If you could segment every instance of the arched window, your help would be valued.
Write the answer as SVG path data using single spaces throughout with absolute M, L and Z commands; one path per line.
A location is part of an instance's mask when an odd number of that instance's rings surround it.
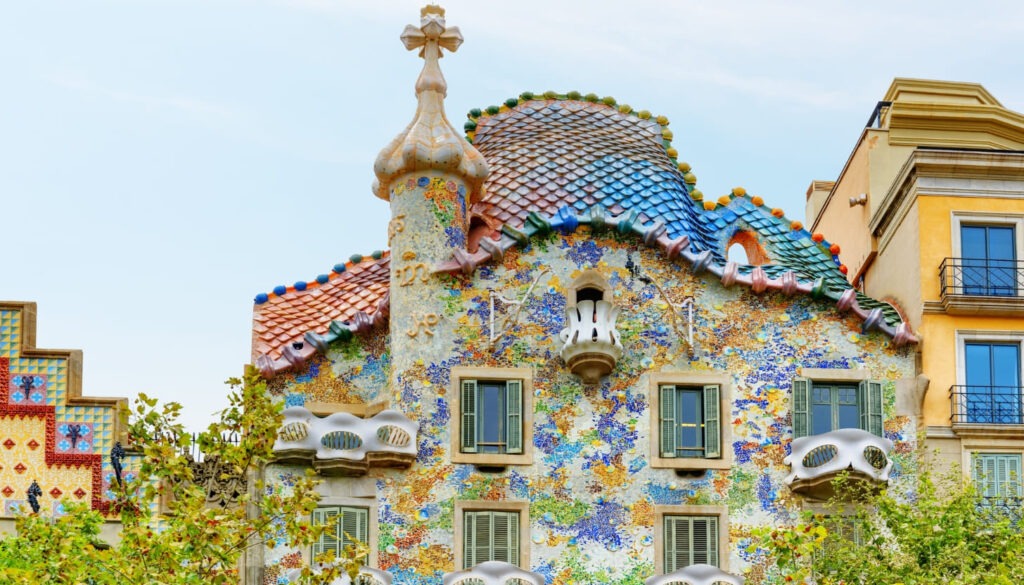
M 726 246 L 726 255 L 728 260 L 738 264 L 759 265 L 769 264 L 770 262 L 767 252 L 753 232 L 748 230 L 739 230 L 733 234 Z

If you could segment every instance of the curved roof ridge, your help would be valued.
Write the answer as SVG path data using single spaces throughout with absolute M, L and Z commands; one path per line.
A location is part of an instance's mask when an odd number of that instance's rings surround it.
M 336 340 L 345 340 L 355 333 L 365 333 L 387 322 L 389 308 L 390 256 L 389 251 L 378 251 L 367 256 L 355 255 L 346 262 L 337 264 L 329 275 L 321 275 L 312 282 L 300 281 L 291 287 L 279 286 L 271 293 L 261 293 L 257 297 L 253 312 L 253 332 L 252 359 L 266 378 L 300 365 Z
M 664 221 L 657 219 L 650 226 L 640 225 L 638 210 L 626 210 L 616 216 L 610 215 L 601 205 L 593 205 L 584 213 L 578 213 L 569 206 L 562 206 L 552 218 L 531 210 L 522 231 L 506 224 L 502 226 L 497 239 L 487 237 L 481 238 L 478 251 L 456 250 L 452 259 L 435 267 L 434 271 L 471 273 L 479 266 L 503 258 L 506 251 L 514 247 L 526 247 L 533 236 L 552 232 L 573 233 L 582 224 L 588 224 L 593 229 L 611 229 L 623 234 L 634 234 L 648 246 L 659 248 L 672 260 L 684 258 L 695 273 L 708 272 L 720 278 L 723 285 L 729 287 L 737 283 L 750 287 L 755 293 L 776 290 L 788 295 L 804 293 L 818 299 L 829 299 L 835 302 L 840 312 L 851 311 L 862 320 L 864 331 L 877 329 L 892 337 L 897 345 L 915 343 L 920 340 L 911 330 L 908 324 L 890 304 L 870 298 L 851 287 L 845 278 L 827 278 L 829 274 L 809 273 L 802 283 L 793 267 L 784 265 L 756 265 L 747 273 L 741 273 L 738 263 L 717 261 L 711 250 L 692 250 L 690 237 L 683 235 L 674 239 L 669 235 Z M 806 243 L 794 249 L 797 255 L 812 244 Z
M 350 256 L 349 260 L 335 264 L 329 274 L 320 274 L 312 281 L 297 281 L 292 285 L 277 285 L 271 292 L 257 294 L 254 298 L 255 305 L 261 305 L 276 297 L 281 297 L 293 292 L 300 292 L 323 285 L 336 278 L 368 259 L 376 261 L 389 256 L 390 250 L 377 250 L 372 252 L 367 256 L 356 254 Z

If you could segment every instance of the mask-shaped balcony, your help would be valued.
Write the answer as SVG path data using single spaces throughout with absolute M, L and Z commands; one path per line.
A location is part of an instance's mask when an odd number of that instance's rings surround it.
M 510 585 L 514 583 L 521 585 L 545 585 L 545 580 L 542 575 L 524 570 L 512 564 L 499 561 L 489 561 L 480 563 L 469 569 L 447 573 L 443 577 L 443 585 Z
M 354 582 L 343 569 L 340 575 L 329 584 L 331 585 L 391 585 L 392 581 L 392 576 L 388 573 L 384 571 L 367 567 L 360 567 L 358 575 Z M 289 583 L 297 583 L 301 582 L 302 568 L 296 568 L 288 571 L 285 575 Z M 322 565 L 317 564 L 314 568 L 315 575 L 324 568 Z
M 585 383 L 592 384 L 598 382 L 602 376 L 608 375 L 615 366 L 623 351 L 615 325 L 619 309 L 606 300 L 584 300 L 566 308 L 566 328 L 561 331 L 560 338 L 563 344 L 560 354 L 572 373 L 581 377 Z
M 310 463 L 322 475 L 363 475 L 371 467 L 387 467 L 408 468 L 416 458 L 416 424 L 396 410 L 386 410 L 366 420 L 347 413 L 337 413 L 321 418 L 301 406 L 284 409 L 284 419 L 274 446 L 275 457 L 281 462 Z
M 668 574 L 653 576 L 645 580 L 645 585 L 744 585 L 744 578 L 727 573 L 714 566 L 705 564 L 694 564 Z
M 880 489 L 887 486 L 893 463 L 889 456 L 894 445 L 891 441 L 860 429 L 848 428 L 817 435 L 798 438 L 792 441 L 791 454 L 784 459 L 784 463 L 791 466 L 791 472 L 784 481 L 793 491 L 813 499 L 827 500 L 835 494 L 832 481 L 843 472 L 847 473 L 851 481 L 867 482 L 869 488 Z

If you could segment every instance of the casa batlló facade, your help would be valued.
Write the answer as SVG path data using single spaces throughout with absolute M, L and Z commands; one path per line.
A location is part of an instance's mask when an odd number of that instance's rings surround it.
M 448 122 L 442 105 L 447 89 L 437 59 L 463 42 L 458 28 L 446 26 L 443 10 L 431 5 L 400 38 L 426 61 L 416 85 L 418 104 L 412 123 L 380 153 L 373 192 L 390 205 L 389 250 L 351 258 L 323 276 L 256 296 L 252 356 L 274 398 L 285 402 L 285 419 L 275 446 L 278 460 L 260 471 L 270 490 L 283 490 L 311 468 L 323 478 L 317 521 L 340 516 L 338 532 L 307 551 L 270 547 L 247 559 L 247 583 L 286 583 L 315 553 L 339 548 L 351 537 L 370 543 L 369 580 L 407 584 L 474 583 L 639 583 L 656 575 L 675 574 L 657 582 L 762 582 L 767 559 L 747 551 L 753 528 L 794 523 L 800 511 L 829 495 L 831 480 L 844 471 L 881 489 L 906 490 L 917 421 L 897 397 L 914 388 L 916 337 L 894 307 L 859 294 L 847 282 L 839 248 L 738 187 L 721 199 L 700 193 L 693 170 L 678 157 L 668 119 L 593 95 L 527 92 L 470 114 L 463 134 Z M 747 264 L 728 260 L 734 245 L 746 251 Z

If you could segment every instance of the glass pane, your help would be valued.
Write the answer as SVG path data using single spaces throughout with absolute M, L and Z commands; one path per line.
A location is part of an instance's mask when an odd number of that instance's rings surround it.
M 963 258 L 985 259 L 987 256 L 986 233 L 985 227 L 981 226 L 971 226 L 963 225 L 961 228 L 961 248 Z
M 1015 259 L 1014 227 L 1008 226 L 1004 226 L 996 227 L 992 226 L 987 228 L 988 232 L 988 244 L 987 257 L 991 260 L 1007 260 L 1011 261 Z
M 812 405 L 811 414 L 811 434 L 822 434 L 832 431 L 832 409 L 830 404 L 818 404 L 816 403 Z
M 681 457 L 703 457 L 703 412 L 702 391 L 697 389 L 681 388 L 677 390 L 676 411 L 676 447 L 677 455 Z
M 504 426 L 505 418 L 505 387 L 503 383 L 480 382 L 478 386 L 479 399 L 477 416 L 478 430 L 478 452 L 485 453 L 504 453 L 505 444 Z

